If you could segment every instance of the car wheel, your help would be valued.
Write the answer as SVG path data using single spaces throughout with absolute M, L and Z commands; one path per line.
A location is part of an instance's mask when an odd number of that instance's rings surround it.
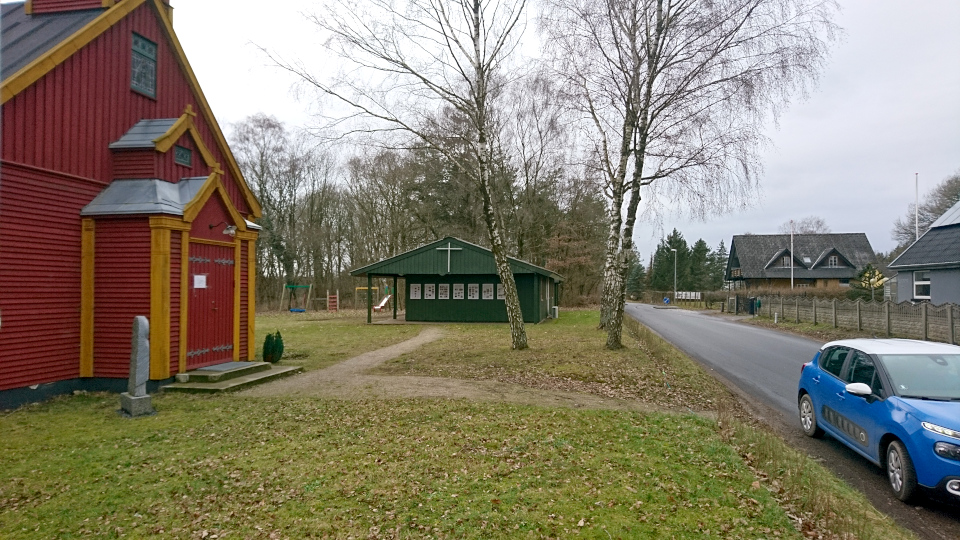
M 804 394 L 800 400 L 799 407 L 799 414 L 802 428 L 805 434 L 810 437 L 818 438 L 823 436 L 823 430 L 818 427 L 815 409 L 812 400 L 808 394 Z
M 917 481 L 914 467 L 912 461 L 903 444 L 899 441 L 894 440 L 890 443 L 887 449 L 886 458 L 886 467 L 890 485 L 897 498 L 904 502 L 908 501 L 914 496 L 917 486 Z

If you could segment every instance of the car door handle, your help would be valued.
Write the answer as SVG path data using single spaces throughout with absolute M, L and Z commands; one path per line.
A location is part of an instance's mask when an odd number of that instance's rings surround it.
M 845 394 L 843 393 L 837 393 L 836 395 L 838 396 L 840 400 L 845 400 Z
M 820 376 L 817 376 L 811 379 L 815 383 L 819 384 L 820 382 Z

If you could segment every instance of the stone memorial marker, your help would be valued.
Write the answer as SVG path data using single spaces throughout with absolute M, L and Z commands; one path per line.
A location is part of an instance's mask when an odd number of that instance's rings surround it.
M 136 316 L 133 323 L 132 345 L 128 391 L 121 394 L 121 408 L 123 413 L 132 417 L 155 414 L 151 401 L 151 396 L 146 393 L 146 383 L 149 377 L 150 356 L 149 347 L 149 323 L 147 318 L 143 316 Z

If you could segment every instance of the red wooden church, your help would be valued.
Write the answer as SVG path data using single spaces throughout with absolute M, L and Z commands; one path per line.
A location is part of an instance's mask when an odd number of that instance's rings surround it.
M 32 0 L 0 5 L 2 72 L 2 160 L 0 164 L 0 407 L 78 389 L 125 389 L 128 372 L 133 316 L 146 314 L 150 320 L 151 380 L 164 381 L 191 368 L 253 358 L 255 249 L 260 205 L 245 182 L 173 30 L 170 0 Z

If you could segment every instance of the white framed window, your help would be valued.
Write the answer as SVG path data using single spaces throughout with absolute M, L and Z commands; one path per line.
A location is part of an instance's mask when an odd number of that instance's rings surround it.
M 828 256 L 827 267 L 832 268 L 836 268 L 839 266 L 838 263 L 838 256 L 834 255 Z
M 931 284 L 930 279 L 930 271 L 916 271 L 913 273 L 914 297 L 916 299 L 930 299 Z
M 781 261 L 781 267 L 787 268 L 792 267 L 792 257 L 789 255 L 783 255 Z

